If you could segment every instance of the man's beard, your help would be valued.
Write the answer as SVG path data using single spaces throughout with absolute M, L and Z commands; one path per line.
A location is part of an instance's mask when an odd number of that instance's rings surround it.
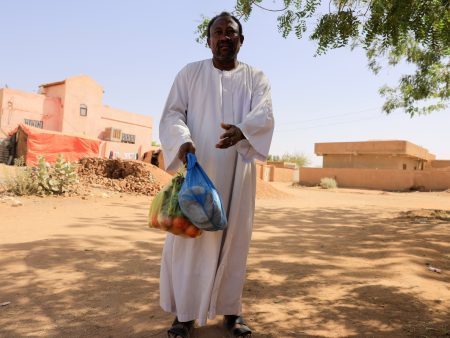
M 236 55 L 234 46 L 231 44 L 221 44 L 223 45 L 218 45 L 216 51 L 216 55 L 217 59 L 224 60 L 232 60 L 234 59 Z M 222 47 L 225 46 L 229 48 L 224 52 L 222 52 L 221 47 Z

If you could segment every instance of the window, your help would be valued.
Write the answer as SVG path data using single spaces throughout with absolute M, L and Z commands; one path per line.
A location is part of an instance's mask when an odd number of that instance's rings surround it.
M 136 144 L 135 143 L 135 135 L 130 134 L 122 133 L 122 137 L 121 142 L 126 143 Z
M 34 127 L 43 129 L 43 121 L 27 119 L 24 119 L 24 123 L 27 125 Z
M 87 116 L 87 105 L 83 104 L 80 104 L 80 116 Z
M 122 133 L 120 129 L 112 129 L 112 138 L 116 140 L 120 140 L 122 135 Z
M 406 170 L 407 169 L 407 165 L 405 164 L 403 164 L 403 170 Z

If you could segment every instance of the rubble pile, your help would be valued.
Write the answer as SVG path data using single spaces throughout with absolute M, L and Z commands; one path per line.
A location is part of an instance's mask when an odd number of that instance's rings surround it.
M 152 174 L 152 170 L 161 170 L 151 165 L 138 161 L 115 159 L 89 158 L 84 158 L 79 160 L 79 165 L 77 170 L 81 184 L 98 185 L 118 192 L 122 192 L 142 194 L 150 196 L 156 195 L 161 189 L 164 182 L 158 182 L 154 175 Z

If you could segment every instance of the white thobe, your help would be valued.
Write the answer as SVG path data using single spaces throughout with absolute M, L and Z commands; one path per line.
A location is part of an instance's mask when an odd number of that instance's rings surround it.
M 239 63 L 237 67 L 230 71 L 222 71 L 214 67 L 211 58 L 186 65 L 177 75 L 167 100 L 161 119 L 159 133 L 167 171 L 175 171 L 182 163 L 177 157 L 178 148 L 185 142 L 194 142 L 197 159 L 221 195 L 228 221 L 227 231 L 205 232 L 198 238 L 192 239 L 168 234 L 163 248 L 160 277 L 160 304 L 163 310 L 175 314 L 180 321 L 198 320 L 199 325 L 206 325 L 207 318 L 212 319 L 217 315 L 241 314 L 241 298 L 245 279 L 246 263 L 252 231 L 256 185 L 256 172 L 255 159 L 263 160 L 267 157 L 272 137 L 274 124 L 270 88 L 269 82 L 263 73 L 243 63 Z M 227 149 L 215 148 L 221 134 L 226 131 L 220 127 L 221 122 L 238 126 L 247 138 Z

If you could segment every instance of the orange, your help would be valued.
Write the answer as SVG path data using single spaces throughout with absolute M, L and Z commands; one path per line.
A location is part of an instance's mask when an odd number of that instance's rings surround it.
M 201 234 L 200 229 L 191 224 L 185 229 L 184 233 L 188 236 L 192 238 L 198 237 Z
M 182 230 L 184 230 L 191 224 L 187 218 L 180 216 L 178 216 L 173 219 L 173 227 Z

